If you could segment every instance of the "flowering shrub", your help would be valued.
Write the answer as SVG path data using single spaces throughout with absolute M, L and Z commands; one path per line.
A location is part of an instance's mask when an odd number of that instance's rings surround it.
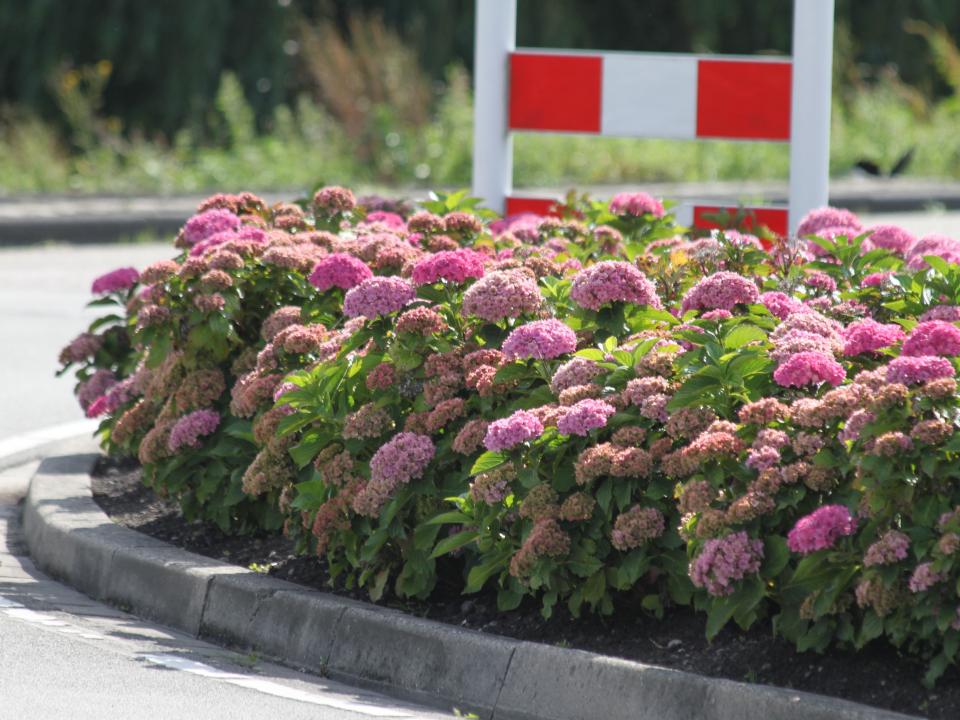
M 960 251 L 956 242 L 939 236 L 916 239 L 895 227 L 863 228 L 854 214 L 831 208 L 814 211 L 801 223 L 801 238 L 756 237 L 733 228 L 695 236 L 678 227 L 664 205 L 644 193 L 624 194 L 605 204 L 571 198 L 564 218 L 492 218 L 461 194 L 439 196 L 408 217 L 370 214 L 344 188 L 325 188 L 306 206 L 266 204 L 250 194 L 210 198 L 178 235 L 179 256 L 136 272 L 126 268 L 98 279 L 93 290 L 115 309 L 65 348 L 60 360 L 78 373 L 77 397 L 88 414 L 101 417 L 106 448 L 138 454 L 148 483 L 179 498 L 188 514 L 212 518 L 233 531 L 282 526 L 301 551 L 322 555 L 335 581 L 365 587 L 372 595 L 429 596 L 440 573 L 470 592 L 493 589 L 503 610 L 536 596 L 548 616 L 558 604 L 605 613 L 631 601 L 660 616 L 673 604 L 704 610 L 710 636 L 732 620 L 743 628 L 764 620 L 803 650 L 840 643 L 860 647 L 879 636 L 930 659 L 930 681 L 956 660 L 960 639 L 960 482 L 956 365 L 960 349 Z

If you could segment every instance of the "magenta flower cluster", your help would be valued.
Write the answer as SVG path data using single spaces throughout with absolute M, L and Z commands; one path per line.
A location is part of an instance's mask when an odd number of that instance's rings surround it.
M 665 213 L 665 208 L 661 202 L 645 192 L 623 192 L 615 195 L 609 202 L 610 211 L 616 215 L 630 215 L 639 217 L 648 214 L 660 219 Z
M 823 506 L 798 520 L 794 527 L 788 534 L 787 543 L 790 550 L 797 553 L 806 554 L 832 547 L 841 537 L 853 535 L 857 527 L 856 520 L 845 506 L 836 504 Z
M 945 358 L 936 356 L 920 356 L 914 357 L 901 355 L 890 362 L 886 369 L 886 380 L 891 383 L 897 383 L 908 385 L 944 378 L 952 378 L 955 374 L 955 369 L 951 362 Z
M 843 382 L 846 375 L 845 369 L 832 357 L 821 352 L 811 351 L 809 352 L 799 352 L 791 356 L 774 371 L 773 379 L 776 383 L 785 387 L 798 387 L 806 385 L 818 385 L 825 382 L 835 386 Z
M 518 410 L 508 417 L 491 422 L 487 428 L 484 440 L 484 445 L 487 450 L 496 452 L 513 448 L 520 444 L 536 438 L 543 434 L 544 428 L 540 420 L 530 412 L 523 410 Z
M 902 347 L 902 356 L 953 356 L 960 355 L 960 328 L 949 322 L 938 320 L 931 320 L 917 325 L 909 334 Z
M 376 276 L 365 280 L 348 291 L 344 298 L 343 309 L 345 315 L 352 318 L 361 317 L 374 318 L 387 315 L 402 309 L 415 298 L 416 293 L 414 288 L 407 280 L 393 276 L 384 277 Z
M 508 270 L 489 273 L 469 287 L 464 295 L 462 309 L 465 315 L 472 316 L 491 322 L 497 322 L 509 318 L 516 318 L 522 315 L 535 313 L 541 307 L 542 299 L 535 277 L 519 270 Z
M 431 439 L 427 436 L 411 432 L 401 432 L 379 448 L 370 460 L 371 482 L 377 485 L 379 490 L 387 491 L 421 477 L 434 456 L 435 448 Z
M 690 565 L 689 574 L 694 585 L 707 590 L 710 595 L 721 597 L 733 594 L 734 584 L 749 575 L 758 572 L 764 556 L 762 540 L 749 538 L 745 531 L 739 531 L 720 538 L 714 538 L 706 541 L 700 553 Z
M 194 245 L 218 233 L 229 231 L 236 231 L 240 225 L 239 217 L 229 210 L 223 209 L 211 209 L 193 216 L 185 224 L 181 232 L 181 236 L 184 244 L 189 247 Z
M 653 283 L 638 269 L 629 263 L 620 261 L 601 261 L 581 271 L 574 277 L 570 291 L 570 298 L 581 307 L 596 311 L 603 305 L 613 302 L 627 302 L 639 305 L 647 305 L 660 309 L 662 305 Z
M 738 304 L 751 304 L 757 302 L 760 294 L 754 282 L 736 273 L 726 271 L 722 271 L 701 279 L 687 292 L 682 301 L 681 312 L 685 313 L 690 310 L 698 310 L 705 311 L 719 309 L 730 311 Z
M 103 294 L 131 289 L 139 281 L 139 273 L 134 267 L 122 267 L 100 276 L 93 281 L 91 290 L 93 294 Z
M 844 343 L 843 350 L 844 355 L 853 356 L 868 353 L 873 353 L 893 345 L 903 339 L 904 334 L 900 326 L 896 324 L 883 324 L 867 317 L 866 319 L 851 323 L 840 332 Z
M 173 426 L 170 432 L 168 443 L 170 452 L 176 453 L 185 448 L 198 448 L 201 444 L 200 439 L 215 432 L 220 423 L 220 415 L 216 411 L 203 409 L 188 414 L 180 418 Z
M 829 229 L 841 229 L 852 235 L 859 234 L 862 230 L 862 226 L 857 216 L 849 210 L 831 207 L 822 207 L 808 212 L 801 221 L 796 230 L 797 236 L 814 235 Z
M 478 279 L 484 276 L 484 256 L 473 250 L 462 248 L 461 249 L 438 252 L 423 258 L 414 265 L 411 276 L 415 284 L 420 285 L 436 283 L 442 280 L 456 284 L 460 284 L 471 278 Z
M 588 398 L 582 400 L 567 408 L 557 420 L 557 428 L 562 434 L 569 435 L 587 436 L 591 430 L 605 427 L 609 418 L 616 413 L 616 408 L 606 402 L 596 399 Z
M 572 329 L 561 321 L 554 319 L 529 322 L 513 330 L 503 343 L 502 352 L 508 360 L 526 359 L 549 360 L 575 351 L 577 343 L 576 335 Z
M 332 253 L 320 259 L 309 277 L 309 282 L 318 290 L 322 292 L 334 287 L 346 290 L 351 289 L 373 276 L 372 271 L 363 261 L 351 255 L 344 253 Z

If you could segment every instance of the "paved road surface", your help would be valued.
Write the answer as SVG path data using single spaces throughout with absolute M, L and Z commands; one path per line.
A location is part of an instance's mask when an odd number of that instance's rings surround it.
M 438 718 L 451 716 L 290 670 L 250 657 L 233 653 L 166 628 L 142 622 L 48 579 L 31 565 L 20 536 L 18 499 L 23 495 L 33 467 L 27 466 L 0 474 L 0 720 L 110 720 L 117 718 L 202 720 L 260 718 L 335 720 L 375 718 Z M 0 442 L 28 431 L 82 419 L 67 378 L 53 379 L 59 347 L 84 328 L 94 314 L 83 309 L 93 277 L 118 265 L 142 266 L 171 254 L 168 245 L 115 245 L 0 250 Z

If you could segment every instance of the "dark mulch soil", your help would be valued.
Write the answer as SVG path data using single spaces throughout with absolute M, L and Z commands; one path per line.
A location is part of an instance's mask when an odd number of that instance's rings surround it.
M 430 603 L 410 602 L 388 597 L 383 603 L 422 617 L 505 636 L 566 647 L 571 647 L 711 676 L 780 686 L 838 697 L 939 720 L 956 720 L 960 715 L 960 673 L 952 668 L 931 692 L 919 683 L 925 667 L 878 641 L 857 655 L 839 651 L 799 654 L 788 643 L 770 636 L 769 627 L 757 627 L 747 632 L 728 627 L 710 644 L 704 638 L 704 617 L 684 609 L 670 610 L 666 619 L 660 621 L 626 606 L 611 618 L 585 616 L 575 620 L 559 607 L 550 621 L 543 621 L 537 604 L 530 601 L 511 613 L 498 613 L 493 594 L 464 597 L 454 583 L 439 587 Z M 290 541 L 278 536 L 231 537 L 210 526 L 185 522 L 175 502 L 159 498 L 141 483 L 137 463 L 102 458 L 93 476 L 94 499 L 115 522 L 198 553 L 246 567 L 269 567 L 269 575 L 325 591 L 366 600 L 365 594 L 330 588 L 323 563 L 312 557 L 295 557 Z

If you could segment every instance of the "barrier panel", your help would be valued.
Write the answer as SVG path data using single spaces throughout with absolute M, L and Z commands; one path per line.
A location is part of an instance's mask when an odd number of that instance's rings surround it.
M 834 0 L 794 0 L 792 57 L 636 53 L 515 49 L 516 0 L 476 0 L 475 105 L 473 192 L 492 208 L 508 215 L 524 212 L 545 213 L 557 199 L 514 195 L 512 176 L 514 132 L 580 133 L 599 136 L 785 142 L 790 144 L 790 186 L 788 206 L 751 207 L 752 220 L 782 234 L 793 231 L 805 213 L 828 202 L 832 50 Z M 704 228 L 713 226 L 708 216 L 720 210 L 737 211 L 733 204 L 687 201 L 675 210 L 680 223 Z

